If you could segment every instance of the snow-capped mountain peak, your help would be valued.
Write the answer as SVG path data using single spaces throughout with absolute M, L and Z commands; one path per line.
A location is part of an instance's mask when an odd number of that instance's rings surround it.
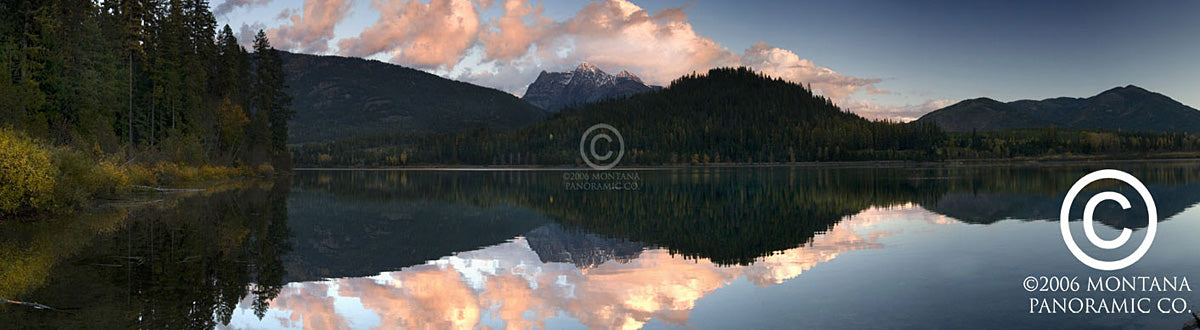
M 577 72 L 604 73 L 599 68 L 585 61 L 585 62 L 580 63 L 579 66 L 573 71 Z
M 622 70 L 621 72 L 616 75 L 616 78 L 630 79 L 639 83 L 643 83 L 643 81 L 637 76 L 627 70 Z
M 559 72 L 541 72 L 537 78 L 528 88 L 522 99 L 545 110 L 554 112 L 566 107 L 596 102 L 606 99 L 625 96 L 650 91 L 661 88 L 656 86 L 648 86 L 638 77 L 625 69 L 615 76 L 606 73 L 588 62 L 582 62 L 573 71 Z

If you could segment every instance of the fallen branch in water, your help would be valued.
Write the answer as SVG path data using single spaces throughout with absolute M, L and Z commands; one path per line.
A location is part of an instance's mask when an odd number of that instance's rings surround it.
M 162 199 L 157 199 L 155 200 L 142 201 L 128 202 L 116 202 L 103 204 L 103 205 L 110 206 L 126 207 L 135 206 L 139 206 L 157 203 L 165 201 Z
M 153 187 L 149 186 L 137 185 L 131 185 L 132 188 L 136 189 L 149 190 L 158 192 L 163 193 L 190 192 L 197 192 L 204 191 L 204 189 L 189 189 L 167 188 Z
M 61 312 L 67 312 L 62 310 L 61 310 L 41 304 L 29 302 L 25 302 L 6 299 L 4 298 L 0 298 L 0 303 L 5 303 L 34 308 L 36 309 L 49 310 Z

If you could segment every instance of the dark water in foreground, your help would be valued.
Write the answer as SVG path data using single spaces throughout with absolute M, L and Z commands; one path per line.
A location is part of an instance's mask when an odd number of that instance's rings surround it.
M 1200 162 L 1032 166 L 884 168 L 741 168 L 644 170 L 597 177 L 588 171 L 299 171 L 289 180 L 220 187 L 187 197 L 147 196 L 141 205 L 115 205 L 56 221 L 0 224 L 0 298 L 39 303 L 59 310 L 0 304 L 0 328 L 531 328 L 1164 328 L 1179 329 L 1200 297 L 1193 291 L 1144 287 L 1102 292 L 1088 291 L 1088 278 L 1139 281 L 1137 276 L 1200 281 L 1200 198 Z M 1091 269 L 1077 260 L 1065 246 L 1057 217 L 1066 191 L 1079 177 L 1100 168 L 1117 168 L 1138 177 L 1153 195 L 1160 221 L 1150 251 L 1132 267 L 1110 272 Z M 1122 258 L 1145 240 L 1147 226 L 1145 202 L 1126 186 L 1111 180 L 1093 183 L 1075 200 L 1072 215 L 1080 218 L 1086 200 L 1099 191 L 1112 190 L 1128 195 L 1133 208 L 1121 211 L 1113 201 L 1099 204 L 1095 232 L 1103 239 L 1116 238 L 1122 228 L 1135 229 L 1126 246 L 1106 251 L 1089 244 L 1080 221 L 1071 222 L 1072 235 L 1086 253 L 1108 261 Z M 1036 301 L 1130 301 L 1128 306 L 1100 313 L 1048 312 L 1030 304 Z M 1065 276 L 1081 284 L 1078 291 L 1029 292 L 1022 286 L 1028 276 Z

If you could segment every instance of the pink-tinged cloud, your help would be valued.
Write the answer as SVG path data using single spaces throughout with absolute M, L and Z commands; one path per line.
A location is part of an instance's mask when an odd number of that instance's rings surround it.
M 664 85 L 683 75 L 716 67 L 748 66 L 768 75 L 807 85 L 847 109 L 868 117 L 910 120 L 922 110 L 916 106 L 883 106 L 859 99 L 857 95 L 891 93 L 876 86 L 881 79 L 850 76 L 819 65 L 789 50 L 758 42 L 740 53 L 732 51 L 715 41 L 696 32 L 683 8 L 669 8 L 652 13 L 627 0 L 606 0 L 590 2 L 569 18 L 559 21 L 544 16 L 542 5 L 526 0 L 372 0 L 371 8 L 380 14 L 379 19 L 356 36 L 339 40 L 337 52 L 342 55 L 360 57 L 387 56 L 394 63 L 453 74 L 454 78 L 519 94 L 542 72 L 566 70 L 585 60 L 609 72 L 632 71 L 649 84 Z M 278 48 L 314 52 L 326 52 L 333 26 L 345 16 L 348 0 L 307 0 L 302 15 L 291 15 L 292 24 L 273 30 Z M 500 5 L 501 15 L 488 21 L 481 16 L 482 11 Z
M 766 74 L 794 82 L 810 85 L 818 92 L 840 103 L 849 100 L 853 94 L 862 91 L 872 94 L 885 94 L 889 93 L 875 86 L 881 79 L 848 76 L 801 58 L 794 52 L 759 42 L 739 54 L 706 37 L 697 34 L 682 8 L 668 8 L 653 14 L 626 0 L 612 0 L 591 2 L 566 21 L 550 23 L 523 0 L 506 0 L 504 17 L 492 23 L 496 31 L 491 34 L 505 36 L 481 39 L 481 43 L 486 50 L 485 58 L 498 66 L 493 70 L 481 73 L 465 73 L 458 78 L 495 87 L 517 93 L 541 71 L 523 68 L 527 66 L 569 68 L 581 61 L 587 61 L 607 70 L 631 70 L 649 83 L 663 85 L 682 75 L 715 67 L 730 66 L 748 66 Z M 522 84 L 505 84 L 503 80 L 517 77 Z
M 456 78 L 501 89 L 515 94 L 521 92 L 543 70 L 551 71 L 572 68 L 582 61 L 587 61 L 611 72 L 626 70 L 634 72 L 651 84 L 664 85 L 685 74 L 718 66 L 739 66 L 739 57 L 712 40 L 696 34 L 682 9 L 674 7 L 651 14 L 629 1 L 601 1 L 589 3 L 572 17 L 562 21 L 552 21 L 541 15 L 539 10 L 530 11 L 526 0 L 511 0 L 506 2 L 504 17 L 521 17 L 521 20 L 497 20 L 492 24 L 495 32 L 480 40 L 484 63 L 491 65 L 488 70 L 464 71 Z
M 638 74 L 649 83 L 663 85 L 678 77 L 691 72 L 718 66 L 738 65 L 738 56 L 709 38 L 698 35 L 690 24 L 681 9 L 669 9 L 652 14 L 630 2 L 622 0 L 589 3 L 572 18 L 562 23 L 556 38 L 547 40 L 544 44 L 556 52 L 564 49 L 573 51 L 572 62 L 587 61 L 610 70 L 627 69 Z
M 377 312 L 383 323 L 389 328 L 418 329 L 470 329 L 479 322 L 482 310 L 475 295 L 454 269 L 434 269 L 418 272 L 399 273 L 391 275 L 391 283 L 381 284 L 369 279 L 346 279 L 346 285 L 339 287 L 339 295 L 359 297 L 364 307 Z
M 840 105 L 844 108 L 866 118 L 875 119 L 885 119 L 906 122 L 915 120 L 927 113 L 953 104 L 955 101 L 943 99 L 931 99 L 918 104 L 914 104 L 899 106 L 887 106 L 874 103 L 863 100 L 855 100 L 844 102 Z
M 482 24 L 475 4 L 467 0 L 432 0 L 427 3 L 415 0 L 407 1 L 390 1 L 374 0 L 371 7 L 380 13 L 380 18 L 375 24 L 365 29 L 359 36 L 341 40 L 338 44 L 342 55 L 367 57 L 382 53 L 391 54 L 391 62 L 433 69 L 439 68 L 451 69 L 460 62 L 466 50 L 477 43 L 480 33 Z
M 334 298 L 327 295 L 328 283 L 313 283 L 299 286 L 289 286 L 283 290 L 272 305 L 276 308 L 289 310 L 293 313 L 286 319 L 281 322 L 286 325 L 301 325 L 305 328 L 316 329 L 331 329 L 344 327 L 348 320 L 334 310 Z
M 770 46 L 763 42 L 758 42 L 746 50 L 742 58 L 742 64 L 754 68 L 763 73 L 772 76 L 795 82 L 809 85 L 817 92 L 835 101 L 847 101 L 850 95 L 860 90 L 866 89 L 873 94 L 884 94 L 888 92 L 873 88 L 875 84 L 882 80 L 875 78 L 861 78 L 843 75 L 836 72 L 829 68 L 816 65 L 811 61 L 801 58 L 792 51 Z
M 504 0 L 503 5 L 504 14 L 490 22 L 491 27 L 482 32 L 479 40 L 484 46 L 484 50 L 488 58 L 501 61 L 510 61 L 525 55 L 534 41 L 544 37 L 549 32 L 554 22 L 542 15 L 544 10 L 540 4 L 535 6 L 523 0 Z M 481 3 L 481 8 L 487 8 L 491 3 Z
M 306 0 L 303 5 L 301 15 L 289 10 L 284 11 L 290 15 L 290 24 L 277 27 L 268 31 L 268 37 L 276 48 L 294 50 L 309 53 L 322 53 L 328 51 L 328 43 L 334 37 L 333 28 L 345 18 L 352 4 L 352 0 Z

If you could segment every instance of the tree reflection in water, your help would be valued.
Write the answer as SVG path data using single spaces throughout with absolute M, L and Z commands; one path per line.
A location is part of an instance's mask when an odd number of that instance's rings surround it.
M 292 182 L 261 183 L 212 189 L 196 196 L 169 199 L 148 206 L 104 208 L 59 221 L 0 224 L 0 297 L 45 304 L 71 313 L 39 311 L 17 306 L 0 306 L 0 324 L 42 325 L 55 328 L 190 328 L 279 326 L 333 327 L 369 325 L 377 319 L 380 325 L 403 327 L 543 326 L 563 314 L 593 328 L 639 327 L 652 318 L 684 326 L 697 300 L 741 278 L 757 286 L 776 285 L 850 251 L 882 248 L 879 238 L 891 234 L 897 226 L 878 224 L 898 219 L 922 224 L 971 223 L 989 224 L 1004 219 L 1053 220 L 1064 191 L 1079 177 L 1106 164 L 1052 166 L 828 168 L 710 168 L 643 171 L 636 191 L 573 191 L 565 189 L 562 171 L 325 171 L 297 173 Z M 1148 185 L 1164 221 L 1200 200 L 1200 171 L 1192 162 L 1150 165 L 1121 165 Z M 1115 227 L 1139 227 L 1132 216 L 1121 217 L 1115 209 L 1096 211 L 1102 223 Z
M 13 229 L 16 235 L 5 235 L 2 256 L 23 262 L 6 264 L 6 272 L 40 273 L 37 268 L 46 267 L 44 280 L 38 285 L 14 287 L 7 276 L 5 286 L 15 299 L 38 302 L 66 311 L 57 313 L 12 306 L 0 306 L 0 324 L 39 326 L 51 328 L 211 328 L 228 322 L 244 297 L 250 297 L 250 308 L 257 314 L 265 314 L 271 300 L 279 294 L 285 272 L 281 258 L 291 250 L 287 220 L 287 194 L 291 182 L 284 180 L 280 182 L 259 182 L 214 188 L 194 196 L 172 197 L 140 207 L 109 207 L 50 223 L 6 224 L 3 233 Z

